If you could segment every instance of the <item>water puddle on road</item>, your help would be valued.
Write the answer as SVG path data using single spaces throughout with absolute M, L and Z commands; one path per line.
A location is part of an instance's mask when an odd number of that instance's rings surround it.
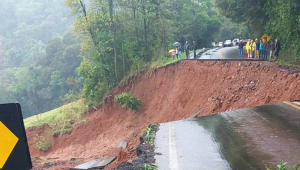
M 273 105 L 269 105 L 226 112 L 211 116 L 192 119 L 198 122 L 199 125 L 207 130 L 215 141 L 219 146 L 219 152 L 225 160 L 227 160 L 232 169 L 265 169 L 265 166 L 274 167 L 282 161 L 288 162 L 287 168 L 300 162 L 300 135 L 299 131 L 300 121 L 300 112 L 283 104 L 277 104 Z M 212 145 L 216 145 L 214 142 Z
M 214 140 L 214 143 L 211 143 L 211 145 L 219 145 L 219 153 L 228 163 L 232 169 L 259 169 L 256 165 L 255 161 L 247 151 L 247 147 L 246 143 L 249 142 L 249 139 L 243 137 L 239 131 L 233 126 L 232 122 L 228 122 L 225 118 L 220 115 L 216 115 L 212 116 L 195 119 L 199 125 L 205 128 L 210 134 Z
M 265 170 L 265 165 L 274 169 L 281 161 L 288 162 L 287 167 L 289 170 L 294 165 L 300 162 L 300 111 L 283 103 L 276 104 L 243 109 L 225 112 L 215 115 L 171 122 L 161 124 L 155 140 L 156 152 L 162 154 L 155 158 L 160 169 L 169 169 L 171 161 L 176 163 L 175 169 L 183 170 L 188 169 L 203 170 L 220 169 L 225 170 L 229 169 L 238 170 Z

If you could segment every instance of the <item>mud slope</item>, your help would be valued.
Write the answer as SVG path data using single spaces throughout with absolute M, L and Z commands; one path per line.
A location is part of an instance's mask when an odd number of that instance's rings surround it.
M 27 132 L 32 157 L 45 157 L 46 159 L 55 158 L 50 160 L 68 160 L 71 158 L 84 158 L 87 160 L 104 156 L 110 156 L 114 155 L 119 156 L 117 162 L 135 157 L 135 147 L 138 143 L 141 130 L 149 123 L 158 123 L 187 118 L 197 111 L 199 111 L 198 117 L 228 110 L 254 106 L 286 100 L 300 99 L 300 75 L 298 70 L 281 69 L 275 63 L 265 62 L 227 62 L 213 61 L 209 62 L 197 61 L 181 61 L 180 63 L 151 71 L 142 73 L 129 79 L 128 83 L 122 83 L 116 88 L 105 98 L 104 103 L 97 111 L 86 116 L 90 121 L 85 124 L 76 126 L 71 134 L 56 138 L 50 137 L 53 145 L 52 149 L 45 153 L 37 150 L 34 143 L 33 138 L 36 133 L 42 134 L 46 134 L 43 129 L 29 129 Z M 118 94 L 125 91 L 132 93 L 142 101 L 142 107 L 137 113 L 120 107 L 114 100 L 114 94 Z M 129 147 L 122 151 L 116 148 L 118 140 L 125 140 L 129 142 Z M 61 169 L 55 166 L 51 169 Z M 289 73 L 290 70 L 297 73 Z

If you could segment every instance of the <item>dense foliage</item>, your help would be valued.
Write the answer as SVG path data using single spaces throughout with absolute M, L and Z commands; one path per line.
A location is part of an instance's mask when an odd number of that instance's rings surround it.
M 232 26 L 230 21 L 219 15 L 216 9 L 214 0 L 119 0 L 51 0 L 2 0 L 0 4 L 0 18 L 2 22 L 0 28 L 0 103 L 15 102 L 20 102 L 26 117 L 52 109 L 63 103 L 61 99 L 72 99 L 72 94 L 77 94 L 81 91 L 84 100 L 88 106 L 94 106 L 98 104 L 107 92 L 113 88 L 127 75 L 155 61 L 168 57 L 168 52 L 175 41 L 179 41 L 183 46 L 184 41 L 189 41 L 191 47 L 193 41 L 197 41 L 197 49 L 209 46 L 210 42 L 230 36 L 234 38 L 236 30 L 241 35 L 245 27 L 235 29 L 236 26 Z M 73 24 L 73 31 L 69 32 Z
M 61 0 L 0 0 L 0 19 L 1 23 L 0 30 L 0 103 L 15 102 L 21 103 L 22 109 L 25 117 L 52 109 L 61 105 L 62 102 L 60 98 L 71 91 L 78 93 L 82 86 L 75 69 L 80 65 L 81 60 L 78 56 L 80 52 L 80 42 L 74 35 L 66 32 L 72 28 L 72 23 L 74 19 L 70 13 L 70 10 L 65 6 L 65 2 Z
M 129 108 L 133 110 L 138 110 L 139 106 L 140 108 L 141 102 L 138 98 L 137 98 L 133 96 L 131 95 L 133 94 L 127 93 L 123 93 L 121 94 L 120 94 L 116 96 L 115 95 L 115 99 L 122 107 L 127 108 Z
M 80 0 L 66 0 L 66 3 L 77 17 L 74 25 L 77 35 L 81 37 L 81 56 L 83 60 L 79 69 L 79 74 L 85 78 L 84 87 L 82 91 L 85 101 L 90 105 L 96 105 L 108 91 L 114 87 L 122 78 L 132 70 L 136 70 L 146 63 L 160 59 L 162 57 L 167 57 L 167 53 L 172 47 L 172 42 L 179 41 L 183 44 L 185 40 L 188 40 L 191 46 L 193 40 L 197 42 L 197 48 L 207 47 L 217 36 L 223 18 L 218 15 L 214 5 L 214 1 L 208 0 L 167 0 L 163 1 L 159 0 L 92 0 L 88 1 Z
M 239 23 L 243 23 L 247 25 L 253 37 L 261 37 L 265 33 L 269 34 L 273 40 L 277 38 L 281 41 L 281 44 L 284 50 L 294 57 L 295 60 L 300 60 L 300 5 L 299 0 L 237 0 L 217 0 L 217 5 L 225 16 L 232 19 L 234 21 Z

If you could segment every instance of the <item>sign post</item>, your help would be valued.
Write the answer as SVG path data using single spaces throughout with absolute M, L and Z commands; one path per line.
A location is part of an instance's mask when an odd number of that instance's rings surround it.
M 20 104 L 0 104 L 0 170 L 15 170 L 19 169 L 26 170 L 30 170 L 32 167 L 32 165 L 28 146 L 23 119 Z

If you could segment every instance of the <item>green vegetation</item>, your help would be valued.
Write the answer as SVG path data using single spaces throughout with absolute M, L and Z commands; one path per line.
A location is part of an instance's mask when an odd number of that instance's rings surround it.
M 73 120 L 77 120 L 86 109 L 97 106 L 108 92 L 127 76 L 146 68 L 154 68 L 179 61 L 173 60 L 168 52 L 176 40 L 183 44 L 187 39 L 191 47 L 192 41 L 197 41 L 197 49 L 207 47 L 209 43 L 222 35 L 226 35 L 234 26 L 229 26 L 224 29 L 219 29 L 226 20 L 216 10 L 215 0 L 204 0 L 200 1 L 188 0 L 153 1 L 147 0 L 133 0 L 129 1 L 117 0 L 100 0 L 96 1 L 72 0 L 55 0 L 51 1 L 35 0 L 2 0 L 0 4 L 0 16 L 3 20 L 0 38 L 0 103 L 15 102 L 21 102 L 24 118 L 40 113 L 44 113 L 25 120 L 26 127 L 39 125 L 46 123 L 53 127 L 52 135 L 69 133 L 74 125 Z M 138 103 L 130 103 L 124 105 L 136 110 Z M 47 111 L 66 103 L 71 103 L 65 107 L 48 112 Z M 70 102 L 82 101 L 78 109 Z M 61 130 L 56 130 L 57 125 L 62 125 Z M 185 58 L 184 51 L 181 58 Z M 67 109 L 70 105 L 74 109 Z
M 287 162 L 283 162 L 283 160 L 281 163 L 277 165 L 276 170 L 287 170 L 286 166 Z M 300 166 L 300 164 L 297 164 L 293 166 L 291 170 L 298 170 L 298 169 Z M 272 170 L 270 168 L 266 166 L 266 170 Z
M 197 41 L 198 48 L 202 48 L 211 42 L 218 32 L 222 22 L 221 18 L 214 7 L 214 1 L 208 0 L 204 0 L 200 2 L 191 0 L 152 1 L 148 0 L 141 1 L 137 0 L 126 1 L 118 0 L 82 1 L 84 0 L 65 0 L 68 6 L 77 17 L 74 23 L 76 36 L 81 37 L 81 48 L 80 55 L 83 60 L 78 70 L 79 75 L 85 79 L 82 91 L 82 96 L 85 102 L 89 107 L 98 105 L 104 96 L 113 88 L 127 75 L 148 66 L 153 62 L 157 63 L 158 60 L 169 60 L 170 55 L 167 53 L 172 47 L 173 42 L 182 40 L 182 49 L 184 40 L 188 40 L 191 44 L 193 40 Z
M 62 98 L 69 93 L 79 93 L 82 86 L 83 80 L 77 74 L 76 70 L 82 60 L 78 56 L 80 52 L 80 40 L 69 31 L 74 20 L 74 18 L 62 0 L 53 0 L 49 1 L 39 0 L 2 0 L 0 3 L 0 18 L 1 22 L 0 35 L 0 103 L 17 102 L 21 103 L 24 118 L 53 109 L 62 105 Z
M 178 41 L 182 42 L 182 50 L 184 41 L 188 40 L 190 44 L 195 40 L 198 48 L 204 47 L 216 38 L 223 20 L 216 10 L 214 1 L 208 0 L 197 1 L 189 0 L 154 1 L 146 0 L 133 0 L 129 1 L 117 0 L 102 0 L 98 1 L 68 0 L 63 1 L 59 0 L 48 1 L 38 0 L 2 0 L 0 4 L 0 17 L 4 21 L 0 30 L 0 94 L 0 103 L 15 102 L 21 103 L 24 118 L 53 109 L 61 105 L 82 99 L 87 107 L 93 107 L 98 105 L 106 94 L 112 89 L 125 77 L 142 69 L 154 67 L 175 62 L 168 52 L 172 47 L 173 42 Z M 80 93 L 82 95 L 67 101 L 63 100 L 70 95 L 76 95 Z M 50 116 L 46 119 L 54 119 L 57 114 Z M 182 58 L 186 57 L 183 52 Z
M 289 55 L 293 57 L 288 57 L 288 62 L 293 63 L 299 64 L 300 58 L 300 43 L 299 39 L 300 35 L 300 6 L 298 0 L 288 0 L 284 1 L 280 0 L 259 0 L 261 1 L 253 0 L 220 0 L 216 2 L 222 14 L 227 17 L 232 19 L 232 21 L 242 24 L 247 26 L 251 37 L 245 37 L 248 38 L 260 38 L 264 33 L 268 33 L 274 41 L 277 37 L 281 43 L 282 50 L 280 54 L 280 59 L 287 56 L 282 56 L 282 54 Z
M 43 136 L 36 135 L 34 138 L 34 140 L 36 143 L 36 147 L 40 150 L 45 152 L 51 148 L 52 147 L 51 143 L 48 139 Z
M 49 124 L 51 128 L 48 133 L 50 134 L 48 135 L 56 136 L 60 136 L 64 134 L 67 134 L 71 132 L 74 126 L 74 124 L 72 120 L 58 120 Z
M 156 170 L 157 168 L 157 166 L 155 165 L 145 164 L 144 166 L 144 170 Z
M 137 98 L 136 98 L 130 94 L 128 93 L 123 93 L 121 94 L 120 94 L 116 96 L 115 95 L 115 100 L 123 107 L 125 108 L 129 108 L 133 110 L 138 110 L 138 109 L 141 104 L 140 100 Z
M 172 57 L 165 57 L 163 56 L 159 58 L 155 61 L 151 62 L 150 69 L 152 68 L 156 68 L 169 65 L 177 62 L 181 60 L 186 58 L 186 57 L 185 53 L 180 59 L 174 59 L 173 61 Z
M 145 138 L 150 145 L 154 145 L 154 140 L 156 136 L 156 135 L 155 131 L 152 131 L 153 126 L 157 126 L 157 124 L 152 124 L 148 126 L 147 125 L 146 129 L 145 129 L 141 132 L 142 134 L 146 133 Z
M 287 66 L 296 67 L 300 68 L 300 63 L 298 62 L 293 62 L 293 60 L 285 59 L 280 59 L 276 61 L 278 63 L 276 64 Z
M 26 128 L 31 127 L 36 127 L 40 126 L 45 123 L 48 124 L 55 129 L 65 129 L 64 127 L 69 127 L 67 122 L 81 122 L 78 120 L 80 120 L 82 116 L 87 110 L 87 109 L 84 104 L 81 100 L 77 100 L 79 101 L 76 101 L 58 108 L 44 113 L 32 116 L 28 118 L 24 119 L 24 124 Z M 56 124 L 58 125 L 56 127 L 55 123 Z M 50 133 L 53 134 L 57 134 L 55 133 Z M 85 119 L 83 123 L 86 121 Z M 59 127 L 63 126 L 62 128 Z

